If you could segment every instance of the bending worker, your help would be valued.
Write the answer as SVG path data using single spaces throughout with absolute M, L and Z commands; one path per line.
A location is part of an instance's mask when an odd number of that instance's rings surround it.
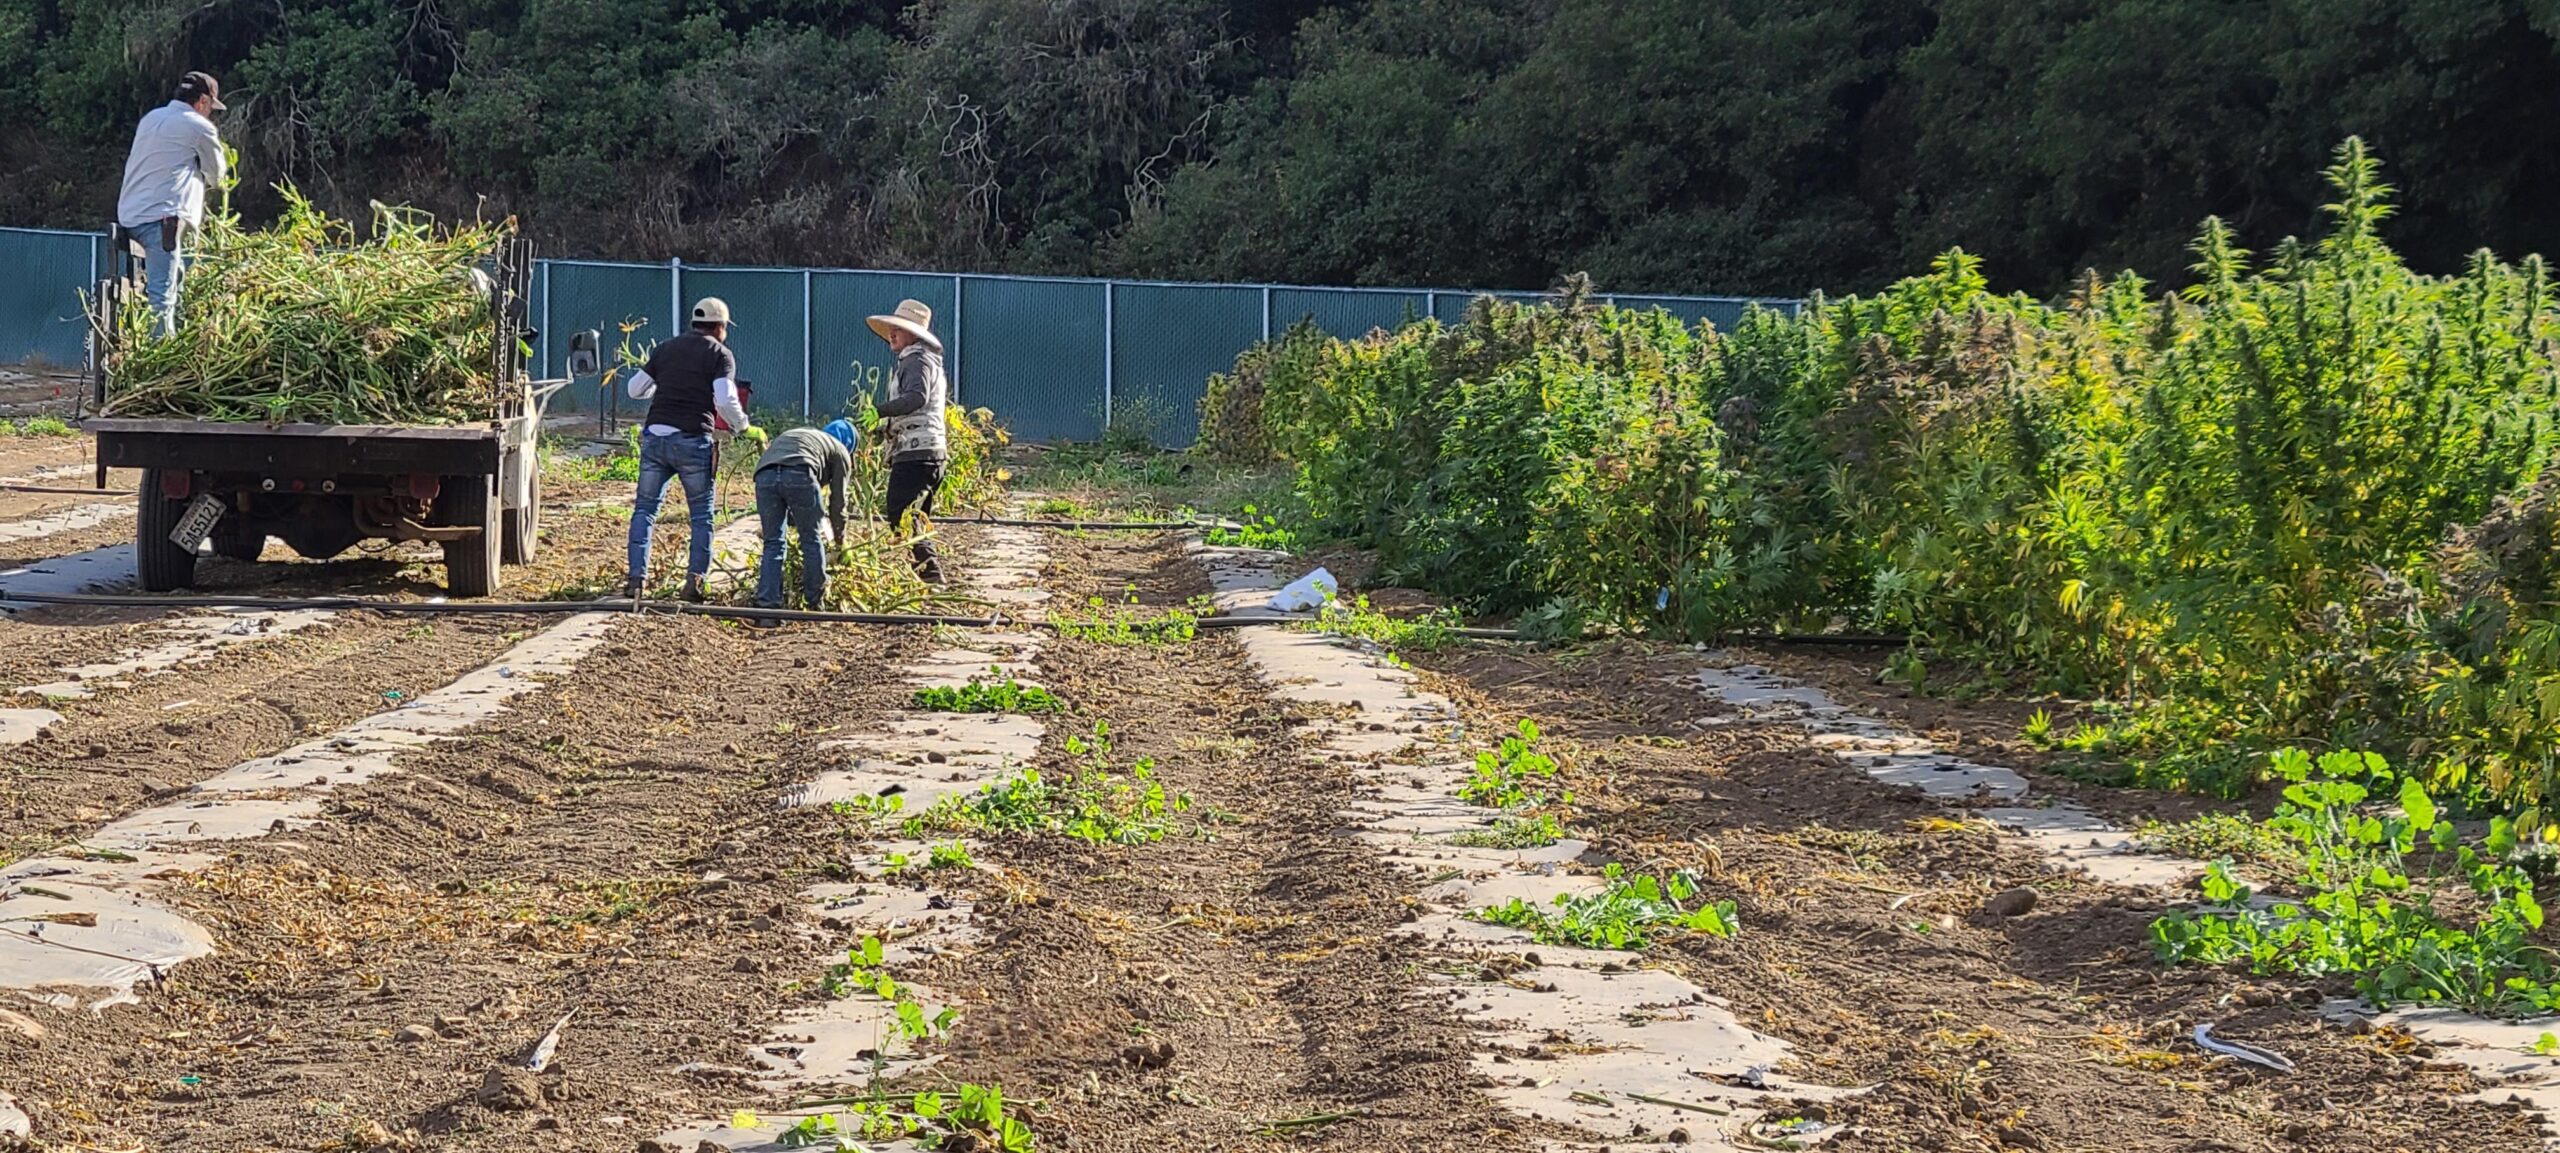
M 893 533 L 906 531 L 902 521 L 911 507 L 931 516 L 934 497 L 943 480 L 948 456 L 946 417 L 947 390 L 939 339 L 930 331 L 931 311 L 925 304 L 911 299 L 902 301 L 891 314 L 868 317 L 868 326 L 888 343 L 896 357 L 890 398 L 878 408 L 891 454 L 884 513 Z M 928 538 L 915 541 L 913 552 L 917 572 L 928 582 L 939 583 L 944 579 L 934 543 Z
M 207 188 L 221 186 L 227 175 L 225 156 L 211 113 L 225 109 L 214 77 L 192 70 L 179 80 L 171 102 L 146 114 L 138 125 L 125 166 L 117 210 L 117 225 L 144 247 L 146 300 L 163 336 L 173 332 L 184 262 L 182 232 L 201 228 Z
M 826 523 L 831 526 L 834 543 L 842 545 L 845 531 L 845 492 L 858 434 L 850 421 L 838 418 L 823 429 L 793 428 L 774 437 L 759 460 L 754 478 L 757 512 L 763 540 L 756 603 L 763 608 L 783 608 L 782 580 L 786 547 L 786 525 L 797 534 L 802 558 L 801 590 L 804 609 L 819 610 L 826 608 L 827 550 L 821 544 L 818 492 L 822 484 L 827 491 Z M 769 618 L 759 618 L 759 624 L 773 624 Z
M 704 599 L 703 584 L 710 565 L 714 491 L 718 451 L 711 434 L 713 411 L 731 428 L 743 434 L 752 426 L 738 396 L 736 358 L 724 342 L 730 325 L 730 308 L 719 298 L 705 297 L 692 308 L 692 331 L 658 344 L 627 388 L 634 399 L 651 399 L 639 453 L 639 479 L 628 542 L 627 595 L 636 599 L 644 593 L 653 535 L 664 490 L 671 478 L 681 481 L 690 513 L 689 550 L 682 597 L 697 604 Z

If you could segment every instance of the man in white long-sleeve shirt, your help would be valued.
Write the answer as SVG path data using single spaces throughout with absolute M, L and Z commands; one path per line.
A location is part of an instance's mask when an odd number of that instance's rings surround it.
M 691 514 L 687 573 L 682 596 L 699 603 L 710 562 L 714 488 L 718 451 L 711 435 L 712 413 L 741 434 L 751 427 L 738 395 L 736 358 L 724 343 L 731 320 L 728 306 L 719 298 L 703 298 L 692 309 L 692 332 L 656 345 L 644 367 L 628 383 L 633 399 L 651 399 L 639 451 L 639 482 L 628 541 L 627 595 L 637 598 L 644 590 L 653 535 L 664 489 L 672 478 L 681 481 Z
M 221 140 L 209 115 L 224 108 L 215 79 L 204 72 L 188 72 L 179 82 L 171 102 L 145 115 L 139 124 L 125 166 L 116 220 L 145 247 L 146 296 L 163 334 L 173 331 L 184 262 L 183 231 L 201 227 L 207 189 L 220 186 L 227 176 Z

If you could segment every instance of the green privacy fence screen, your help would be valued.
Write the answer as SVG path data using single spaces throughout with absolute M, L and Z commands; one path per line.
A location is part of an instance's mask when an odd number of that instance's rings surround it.
M 861 390 L 873 390 L 891 358 L 863 320 L 912 297 L 931 307 L 959 403 L 993 409 L 1016 437 L 1033 440 L 1091 438 L 1115 417 L 1147 426 L 1165 445 L 1186 445 L 1196 433 L 1196 404 L 1210 373 L 1224 370 L 1248 346 L 1305 319 L 1335 335 L 1354 336 L 1427 318 L 1455 321 L 1478 293 L 1456 290 L 1203 284 L 884 271 L 796 269 L 548 260 L 537 262 L 531 304 L 539 375 L 557 375 L 566 361 L 569 333 L 593 329 L 602 336 L 608 365 L 625 346 L 637 355 L 678 328 L 695 298 L 718 295 L 729 303 L 735 321 L 731 341 L 758 408 L 813 419 L 844 413 Z M 104 238 L 91 233 L 0 230 L 0 363 L 35 361 L 71 368 L 87 360 L 80 294 L 104 272 Z M 1730 328 L 1754 305 L 1792 311 L 1797 300 L 1633 295 L 1605 299 Z M 589 376 L 559 393 L 553 410 L 634 415 L 635 404 Z M 1503 292 L 1506 299 L 1536 299 L 1536 294 Z

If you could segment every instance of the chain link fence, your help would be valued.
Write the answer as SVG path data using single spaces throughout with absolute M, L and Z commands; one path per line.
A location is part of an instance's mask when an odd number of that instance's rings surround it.
M 1197 404 L 1210 374 L 1226 370 L 1244 349 L 1303 321 L 1346 338 L 1431 317 L 1454 323 L 1479 293 L 1451 290 L 1206 284 L 882 271 L 796 269 L 546 260 L 537 262 L 529 313 L 538 332 L 533 352 L 538 376 L 562 374 L 571 332 L 598 331 L 609 367 L 626 348 L 634 357 L 681 327 L 695 298 L 718 295 L 732 306 L 732 344 L 759 411 L 815 420 L 847 412 L 866 390 L 877 400 L 891 357 L 863 320 L 912 297 L 932 308 L 957 402 L 994 410 L 1016 437 L 1030 440 L 1091 439 L 1115 421 L 1149 432 L 1160 444 L 1185 445 L 1197 434 Z M 75 368 L 88 360 L 81 297 L 105 273 L 105 241 L 99 234 L 0 228 L 0 363 L 33 362 Z M 1793 310 L 1800 302 L 1788 299 L 1633 295 L 1603 298 L 1729 329 L 1753 306 Z M 586 377 L 557 394 L 553 410 L 627 419 L 636 405 L 598 377 Z M 1536 300 L 1538 294 L 1503 292 L 1505 299 Z

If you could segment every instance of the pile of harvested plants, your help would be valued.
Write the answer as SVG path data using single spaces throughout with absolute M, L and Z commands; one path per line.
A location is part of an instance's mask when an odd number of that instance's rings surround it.
M 229 215 L 209 218 L 185 274 L 176 331 L 163 337 L 143 307 L 121 309 L 114 332 L 101 334 L 111 352 L 112 386 L 103 409 L 107 415 L 269 423 L 448 424 L 491 419 L 496 403 L 494 328 L 485 266 L 514 227 L 509 223 L 442 228 L 422 212 L 374 205 L 371 235 L 361 237 L 352 223 L 330 218 L 288 187 L 285 211 L 270 229 L 250 231 Z

